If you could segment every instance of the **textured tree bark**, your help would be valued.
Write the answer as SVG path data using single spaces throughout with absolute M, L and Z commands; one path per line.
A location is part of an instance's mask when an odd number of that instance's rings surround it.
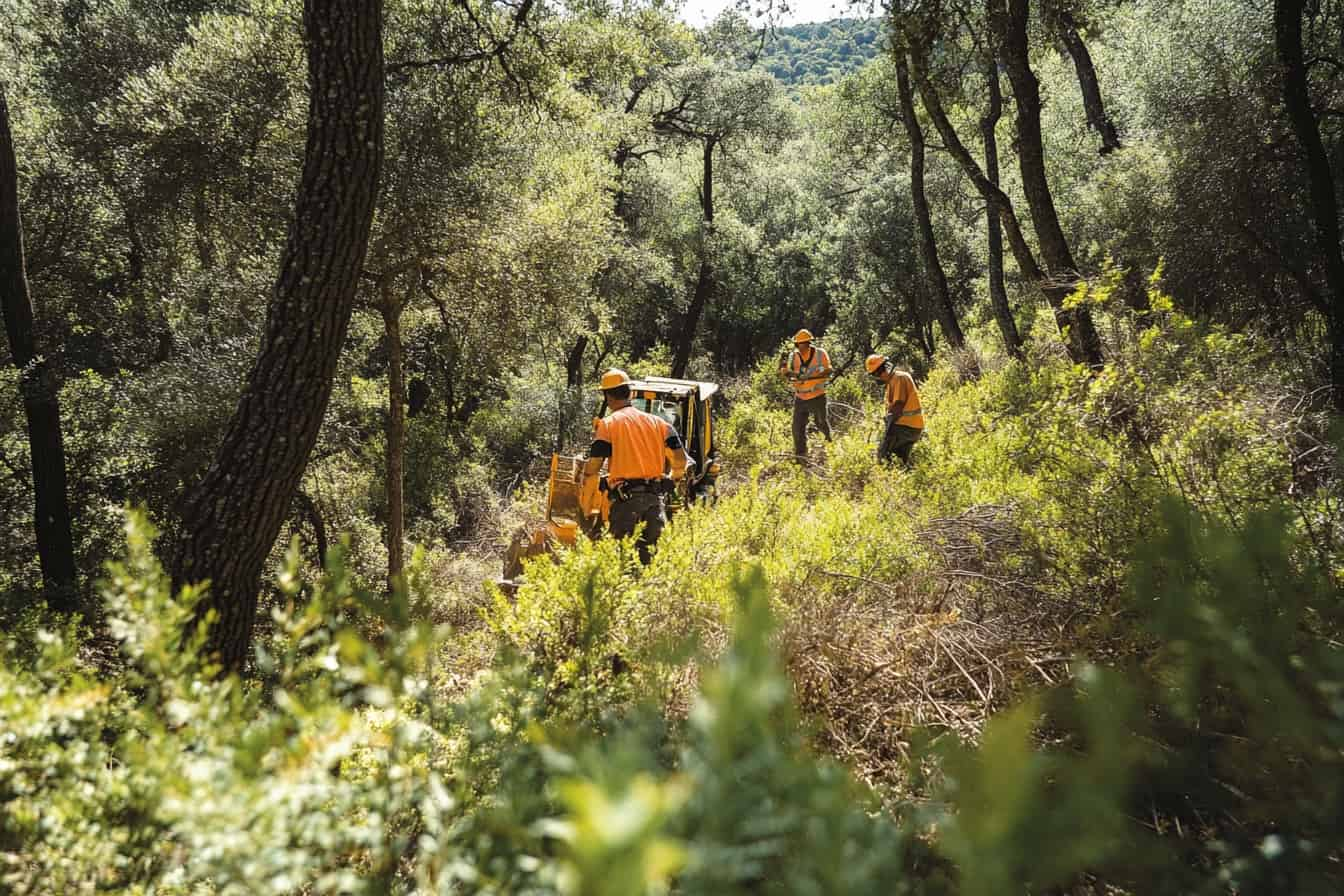
M 282 255 L 259 353 L 216 458 L 202 479 L 183 496 L 182 531 L 171 558 L 174 585 L 210 580 L 210 594 L 202 608 L 217 613 L 209 642 L 226 670 L 241 670 L 249 654 L 262 567 L 283 523 L 322 423 L 366 251 L 383 156 L 384 63 L 382 45 L 382 6 L 380 0 L 305 0 L 303 19 L 309 78 L 308 136 L 294 217 Z
M 714 217 L 713 182 L 713 154 L 718 142 L 711 138 L 703 142 L 703 163 L 701 196 L 703 220 L 702 253 L 700 268 L 692 299 L 681 321 L 680 330 L 676 335 L 670 375 L 674 378 L 684 378 L 693 348 L 695 334 L 704 311 L 709 302 L 713 288 L 714 274 L 710 256 Z
M 1276 0 L 1274 7 L 1276 50 L 1282 70 L 1284 101 L 1296 137 L 1303 150 L 1308 178 L 1317 253 L 1325 276 L 1329 305 L 1330 373 L 1335 407 L 1344 412 L 1344 258 L 1341 254 L 1339 217 L 1333 175 L 1311 104 L 1308 79 L 1302 44 L 1302 18 L 1305 0 Z
M 1003 338 L 1006 350 L 1010 356 L 1019 359 L 1024 358 L 1022 343 L 1008 299 L 1005 283 L 1002 233 L 998 200 L 994 194 L 985 197 L 986 205 L 988 260 L 988 281 L 991 306 Z M 1002 99 L 996 58 L 991 57 L 986 63 L 986 79 L 990 103 L 980 121 L 985 160 L 985 176 L 994 187 L 999 187 L 999 175 L 996 128 L 1002 113 Z
M 22 223 L 18 198 L 18 173 L 4 85 L 0 82 L 0 304 L 13 361 L 19 372 L 19 385 L 26 418 L 35 498 L 34 521 L 39 561 L 48 607 L 63 613 L 78 610 L 77 575 L 73 551 L 64 450 L 57 385 L 45 358 L 39 351 L 34 311 L 26 277 Z
M 1075 359 L 1096 367 L 1102 364 L 1102 343 L 1086 308 L 1063 309 L 1064 301 L 1072 291 L 1078 279 L 1077 267 L 1058 218 L 1047 176 L 1040 119 L 1041 103 L 1038 81 L 1029 64 L 1028 28 L 1029 0 L 1005 0 L 992 0 L 994 8 L 991 18 L 997 32 L 1003 61 L 1013 87 L 1018 135 L 1017 149 L 1023 190 L 1048 274 L 1045 288 L 1052 294 L 1052 306 L 1064 315 Z
M 1121 148 L 1121 143 L 1116 129 L 1105 109 L 1094 64 L 1087 46 L 1080 33 L 1072 15 L 1066 8 L 1052 10 L 1057 33 L 1067 52 L 1073 61 L 1089 126 L 1096 130 L 1103 141 L 1099 152 L 1104 155 Z
M 389 278 L 381 286 L 381 299 L 380 310 L 385 324 L 385 336 L 388 348 L 388 392 L 389 404 L 386 430 L 387 450 L 386 464 L 388 577 L 389 594 L 394 588 L 404 569 L 405 516 L 404 503 L 405 410 L 406 392 L 403 368 L 404 345 L 402 341 L 400 321 L 403 305 L 396 295 Z
M 921 252 L 933 291 L 936 316 L 945 339 L 955 349 L 964 348 L 965 340 L 952 301 L 945 272 L 939 257 L 924 185 L 925 159 L 925 139 L 915 111 L 906 60 L 903 54 L 898 54 L 896 61 L 897 80 L 903 121 L 910 143 L 910 163 L 911 193 L 919 235 Z

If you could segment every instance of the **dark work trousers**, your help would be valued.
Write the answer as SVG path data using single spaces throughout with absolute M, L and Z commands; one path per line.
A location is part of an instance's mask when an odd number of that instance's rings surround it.
M 810 399 L 795 399 L 792 422 L 792 431 L 794 446 L 794 454 L 801 460 L 807 457 L 807 424 L 811 420 L 828 442 L 832 439 L 827 413 L 827 399 L 825 393 Z
M 613 537 L 624 538 L 634 533 L 638 524 L 642 522 L 644 526 L 637 544 L 641 563 L 648 565 L 650 558 L 650 550 L 660 536 L 667 521 L 665 513 L 663 495 L 652 492 L 641 491 L 633 493 L 624 501 L 613 501 L 610 507 L 609 528 Z
M 880 462 L 888 462 L 895 455 L 907 469 L 911 466 L 910 455 L 915 444 L 923 435 L 922 429 L 903 425 L 897 422 L 899 417 L 888 413 L 883 437 L 877 451 L 877 457 Z

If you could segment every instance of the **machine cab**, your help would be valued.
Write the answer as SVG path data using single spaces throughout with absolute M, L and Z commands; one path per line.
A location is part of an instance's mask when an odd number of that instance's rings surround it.
M 704 499 L 712 494 L 716 477 L 719 471 L 717 449 L 715 445 L 712 408 L 714 395 L 720 390 L 716 383 L 657 377 L 647 377 L 631 383 L 631 403 L 635 408 L 665 419 L 682 438 L 687 454 L 697 463 L 691 479 L 689 496 L 693 499 Z M 607 414 L 605 405 L 599 405 L 597 419 Z
M 598 481 L 585 475 L 586 457 L 569 455 L 552 455 L 544 525 L 530 530 L 525 528 L 516 534 L 506 554 L 501 587 L 513 588 L 522 571 L 524 558 L 554 551 L 559 545 L 573 545 L 579 534 L 597 535 L 607 522 L 610 507 L 607 494 L 600 489 Z M 713 497 L 720 468 L 713 421 L 713 399 L 719 389 L 718 384 L 656 377 L 631 382 L 631 402 L 639 409 L 663 418 L 676 428 L 696 466 L 682 489 L 668 499 L 668 513 L 674 513 L 689 501 L 705 501 Z M 596 408 L 599 418 L 607 413 L 604 404 Z

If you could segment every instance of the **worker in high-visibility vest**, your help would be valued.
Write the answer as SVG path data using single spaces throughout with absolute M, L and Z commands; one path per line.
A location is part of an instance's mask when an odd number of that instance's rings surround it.
M 827 411 L 826 386 L 833 371 L 826 350 L 813 343 L 813 336 L 808 329 L 800 329 L 794 338 L 795 349 L 780 365 L 779 372 L 789 383 L 794 393 L 792 432 L 795 456 L 802 462 L 807 457 L 807 425 L 812 422 L 828 442 L 832 440 Z
M 663 418 L 636 408 L 631 404 L 631 380 L 623 370 L 611 369 L 603 375 L 599 388 L 603 393 L 609 413 L 596 421 L 594 437 L 585 469 L 585 479 L 598 477 L 604 462 L 607 467 L 607 491 L 610 502 L 609 531 L 616 538 L 627 538 L 643 523 L 638 545 L 641 562 L 647 564 L 650 558 L 650 549 L 658 540 L 666 523 L 664 496 L 672 490 L 672 481 L 682 479 L 695 462 L 686 454 L 682 440 L 676 429 Z M 664 476 L 670 468 L 671 478 Z
M 924 421 L 920 397 L 913 379 L 909 373 L 895 368 L 886 356 L 872 353 L 865 361 L 866 370 L 875 379 L 885 384 L 884 404 L 886 409 L 885 428 L 877 453 L 878 461 L 887 462 L 895 455 L 908 469 L 912 449 L 923 435 Z

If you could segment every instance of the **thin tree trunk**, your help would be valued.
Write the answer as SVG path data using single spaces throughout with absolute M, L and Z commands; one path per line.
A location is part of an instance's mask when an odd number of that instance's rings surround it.
M 998 199 L 992 194 L 986 198 L 988 263 L 988 281 L 991 306 L 1003 338 L 1007 354 L 1020 360 L 1024 357 L 1022 343 L 1008 299 L 1005 283 L 1002 230 Z M 980 121 L 985 160 L 985 176 L 994 187 L 999 187 L 999 176 L 996 127 L 1002 113 L 1002 100 L 996 59 L 992 55 L 986 63 L 986 79 L 989 96 L 989 106 Z
M 996 9 L 991 18 L 997 29 L 1003 61 L 1013 87 L 1018 135 L 1017 149 L 1022 183 L 1033 225 L 1049 277 L 1046 287 L 1059 299 L 1051 304 L 1060 308 L 1078 281 L 1077 267 L 1058 218 L 1047 176 L 1040 119 L 1041 105 L 1038 81 L 1029 64 L 1028 28 L 1029 0 L 1005 0 L 993 0 Z M 1094 366 L 1102 364 L 1102 343 L 1086 308 L 1064 310 L 1076 358 Z
M 298 511 L 309 523 L 313 530 L 314 542 L 314 547 L 319 565 L 325 566 L 329 545 L 329 540 L 325 522 L 315 501 L 306 491 L 298 490 L 295 497 L 295 504 Z
M 1295 135 L 1303 150 L 1308 178 L 1317 253 L 1325 275 L 1329 306 L 1327 320 L 1330 344 L 1330 371 L 1334 402 L 1338 410 L 1344 411 L 1344 258 L 1341 254 L 1339 217 L 1333 176 L 1320 134 L 1318 122 L 1312 109 L 1302 43 L 1302 18 L 1305 0 L 1276 0 L 1274 10 L 1276 49 L 1283 76 L 1284 101 Z
M 713 283 L 713 267 L 708 257 L 704 257 L 701 262 L 697 281 L 691 302 L 683 318 L 680 331 L 676 336 L 675 350 L 672 362 L 670 375 L 674 378 L 685 378 L 692 350 L 695 330 L 708 302 Z
M 404 348 L 401 333 L 402 304 L 396 296 L 389 277 L 380 284 L 381 297 L 380 311 L 383 317 L 388 354 L 388 394 L 389 402 L 386 432 L 387 449 L 386 462 L 388 581 L 389 593 L 394 589 L 404 570 L 405 513 L 404 506 L 405 404 L 406 391 L 403 368 Z
M 714 275 L 711 257 L 711 242 L 714 226 L 713 173 L 713 152 L 718 142 L 711 138 L 704 141 L 701 199 L 702 203 L 703 224 L 700 268 L 692 299 L 680 323 L 680 332 L 675 334 L 673 356 L 670 375 L 674 378 L 684 378 L 688 367 L 699 322 L 709 302 L 713 287 Z
M 1096 130 L 1103 141 L 1099 152 L 1104 155 L 1121 148 L 1121 143 L 1116 129 L 1105 109 L 1094 64 L 1087 46 L 1080 33 L 1072 15 L 1067 9 L 1053 9 L 1052 13 L 1058 35 L 1067 52 L 1073 61 L 1089 126 Z
M 1016 263 L 1022 275 L 1036 284 L 1052 309 L 1057 324 L 1074 363 L 1083 363 L 1087 360 L 1080 351 L 1071 326 L 1075 312 L 1064 308 L 1064 301 L 1070 293 L 1069 287 L 1063 289 L 1042 270 L 1025 236 L 1011 200 L 996 183 L 990 181 L 962 141 L 947 116 L 940 99 L 925 75 L 922 57 L 911 56 L 911 74 L 927 112 L 943 140 L 944 147 L 961 166 L 964 172 L 986 201 L 994 203 Z
M 896 62 L 897 77 L 902 115 L 906 131 L 910 141 L 910 163 L 911 193 L 925 267 L 933 288 L 935 313 L 944 337 L 954 349 L 963 349 L 965 341 L 951 298 L 946 276 L 939 257 L 924 185 L 925 161 L 925 139 L 915 111 L 905 55 L 898 54 Z
M 936 343 L 934 327 L 930 322 L 916 320 L 914 329 L 916 340 L 920 347 L 927 363 L 932 364 L 936 349 Z
M 303 20 L 309 75 L 308 137 L 294 215 L 271 300 L 259 354 L 214 462 L 199 483 L 184 495 L 181 533 L 171 563 L 174 585 L 209 580 L 210 593 L 201 610 L 217 613 L 209 642 L 226 670 L 241 670 L 249 654 L 262 568 L 280 530 L 322 424 L 366 252 L 383 156 L 384 62 L 382 48 L 382 4 L 377 0 L 305 0 Z
M 588 335 L 581 335 L 576 338 L 575 342 L 567 354 L 566 361 L 566 383 L 569 388 L 574 388 L 582 384 L 583 374 L 583 360 L 589 340 Z
M 48 606 L 62 613 L 78 610 L 75 564 L 57 383 L 45 357 L 39 352 L 34 312 L 26 276 L 22 225 L 18 195 L 18 173 L 4 85 L 0 82 L 0 304 L 13 361 L 20 374 L 19 386 L 26 418 L 35 498 L 34 521 L 38 554 Z

